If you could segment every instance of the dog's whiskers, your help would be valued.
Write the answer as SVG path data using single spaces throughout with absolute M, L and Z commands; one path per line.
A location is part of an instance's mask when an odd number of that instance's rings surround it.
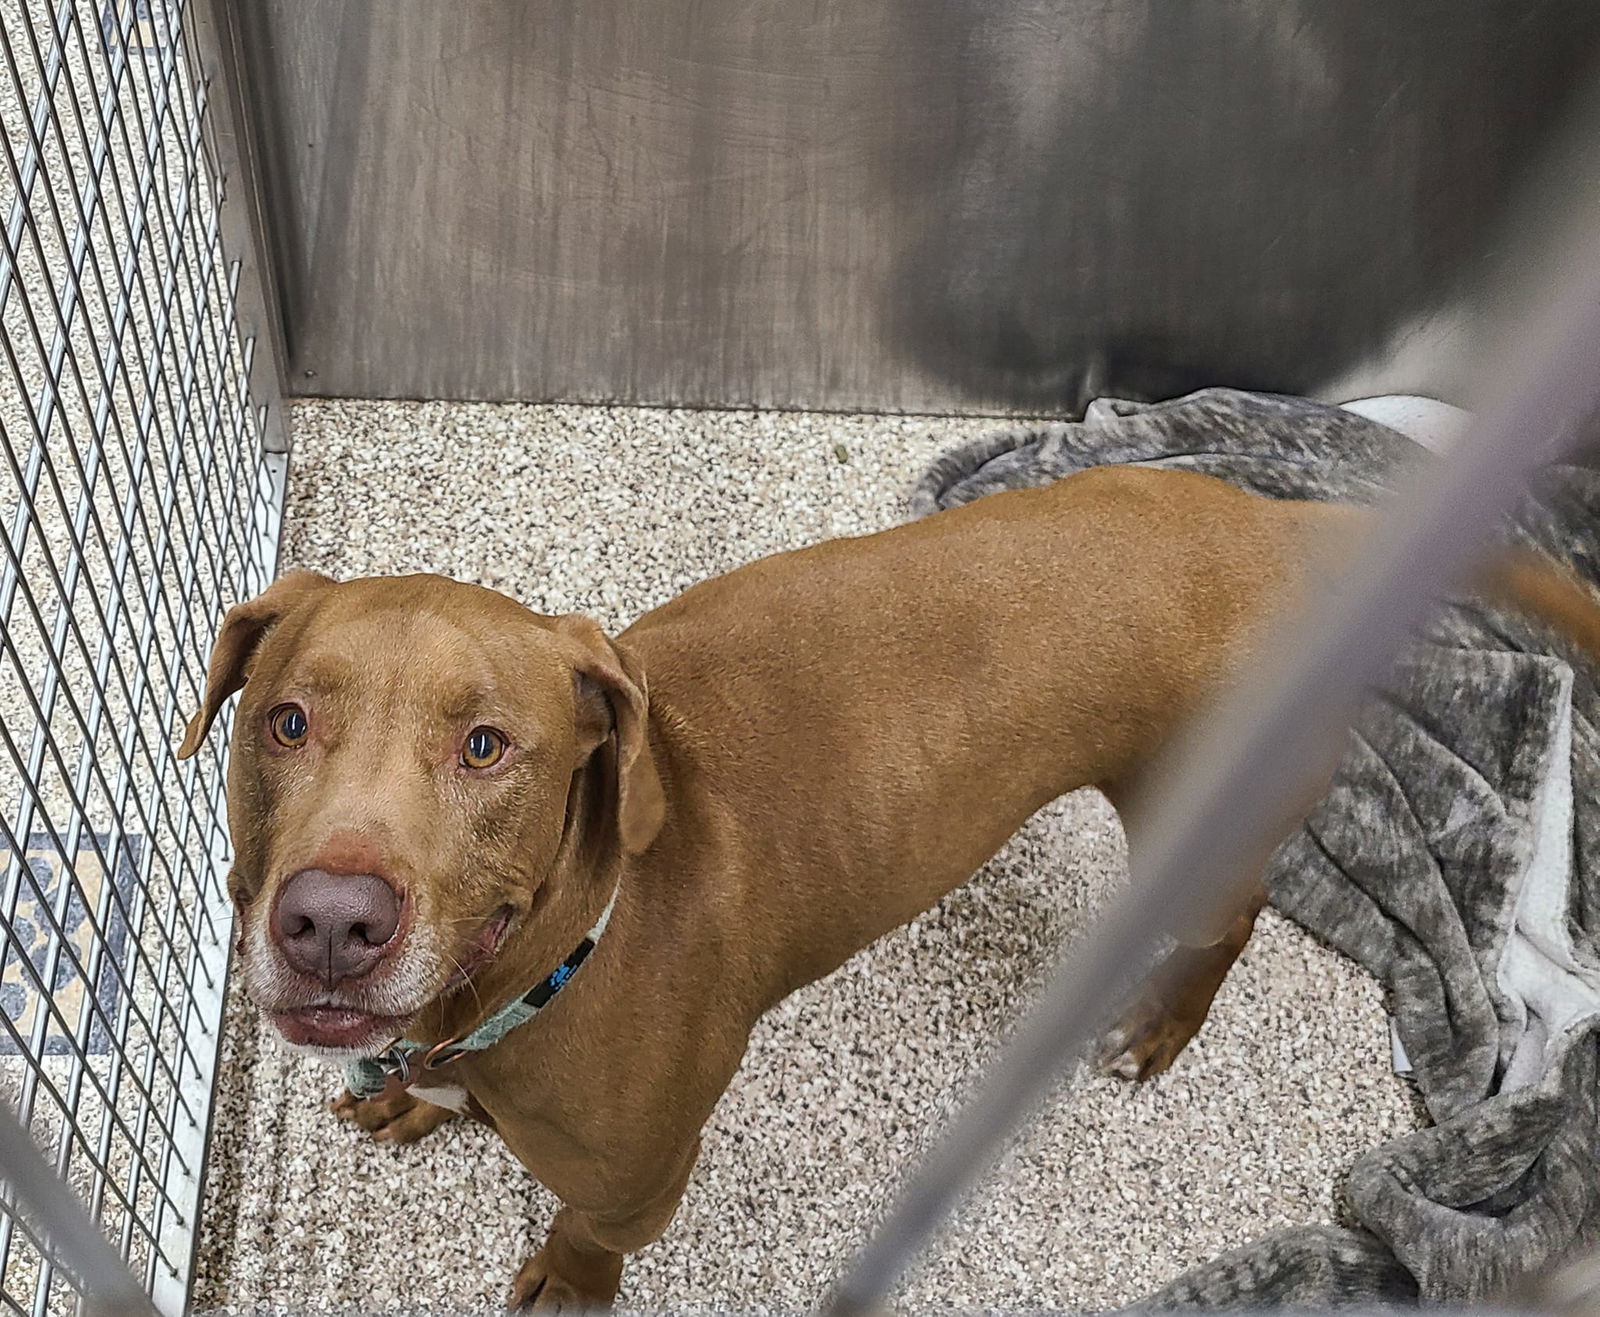
M 482 998 L 470 971 L 452 954 L 447 952 L 445 956 L 463 978 L 466 985 L 472 992 L 477 1010 L 481 1012 L 484 1008 Z

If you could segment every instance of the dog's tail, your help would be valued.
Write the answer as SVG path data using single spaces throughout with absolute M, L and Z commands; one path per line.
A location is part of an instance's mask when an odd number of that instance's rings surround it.
M 1501 543 L 1475 575 L 1471 583 L 1485 601 L 1517 610 L 1554 628 L 1600 666 L 1600 598 L 1581 578 L 1540 551 L 1520 545 Z M 1334 526 L 1338 533 L 1322 544 L 1347 554 L 1362 542 L 1358 531 L 1371 515 L 1370 509 L 1339 503 L 1310 504 L 1320 522 Z
M 1600 601 L 1576 576 L 1536 551 L 1512 546 L 1502 551 L 1480 574 L 1480 587 L 1488 598 L 1516 608 L 1550 624 L 1600 664 Z

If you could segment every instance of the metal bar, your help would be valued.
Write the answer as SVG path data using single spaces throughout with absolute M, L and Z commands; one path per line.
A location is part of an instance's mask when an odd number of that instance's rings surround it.
M 45 1163 L 23 1127 L 7 1107 L 0 1115 L 0 1174 L 8 1189 L 8 1196 L 37 1222 L 42 1236 L 52 1243 L 62 1265 L 72 1273 L 91 1313 L 154 1314 L 154 1308 L 141 1287 L 62 1182 Z
M 156 1216 L 156 1231 L 167 1267 L 153 1277 L 152 1296 L 158 1308 L 169 1317 L 181 1317 L 187 1304 L 199 1239 L 198 1211 L 201 1205 L 209 1137 L 209 1118 L 217 1075 L 232 923 L 226 918 L 208 932 L 200 949 L 207 984 L 180 1027 L 186 1032 L 194 1032 L 212 1041 L 212 1047 L 189 1050 L 204 1063 L 195 1068 L 190 1082 L 206 1118 L 187 1116 L 177 1124 L 160 1177 L 161 1207 Z M 218 848 L 217 873 L 224 874 L 227 868 L 226 837 Z
M 243 353 L 246 385 L 234 394 L 241 407 L 238 422 L 247 425 L 251 412 L 245 404 L 263 391 L 259 373 L 252 368 L 257 340 L 239 323 L 240 285 L 246 274 L 241 261 L 232 264 L 221 316 L 230 342 Z M 156 1277 L 153 1291 L 162 1310 L 180 1312 L 191 1281 L 197 1230 L 175 1207 L 162 1235 L 166 1252 L 179 1248 L 181 1239 L 189 1242 L 182 1271 Z M 198 1208 L 203 1179 L 200 1165 L 206 1144 L 206 1129 L 191 1120 L 187 1132 L 194 1168 L 187 1166 L 177 1142 L 169 1150 L 169 1162 L 179 1173 L 164 1180 L 165 1201 L 182 1200 L 191 1213 Z M 223 1002 L 222 986 L 227 966 L 227 927 L 208 949 L 211 970 L 203 975 L 208 986 L 215 983 L 215 991 L 193 1002 L 194 1024 L 205 1036 L 215 1037 L 220 1031 Z M 252 546 L 247 562 L 275 559 L 282 500 L 283 461 L 270 458 L 275 431 L 265 422 L 263 430 L 268 466 L 274 473 L 263 534 Z M 228 844 L 224 820 L 219 809 L 212 816 L 211 842 L 219 859 L 215 870 L 219 904 L 226 908 L 221 879 L 226 870 L 225 857 Z M 257 410 L 258 418 L 279 409 L 275 394 L 262 401 Z M 244 592 L 254 593 L 271 575 L 270 565 Z M 207 245 L 214 251 L 227 244 L 226 234 L 215 234 Z M 214 1073 L 195 1076 L 208 1093 L 215 1080 Z M 219 169 L 214 175 L 218 187 L 226 188 L 227 175 Z M 215 1049 L 196 1048 L 191 1053 L 203 1056 L 215 1054 Z M 232 514 L 225 521 L 231 532 L 240 522 Z M 221 417 L 214 410 L 207 427 L 212 430 Z M 202 322 L 215 329 L 218 319 L 204 316 Z M 225 220 L 228 214 L 225 192 L 221 215 Z M 216 451 L 216 442 L 207 445 L 208 455 Z M 202 484 L 209 494 L 210 485 L 203 473 Z M 276 432 L 280 441 L 286 442 L 281 426 Z M 213 572 L 213 580 L 220 586 L 221 574 Z M 229 482 L 237 493 L 237 480 Z M 165 1208 L 161 1220 L 168 1222 Z

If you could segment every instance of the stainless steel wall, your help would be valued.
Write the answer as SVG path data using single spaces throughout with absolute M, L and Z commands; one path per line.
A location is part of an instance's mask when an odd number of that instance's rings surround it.
M 1070 408 L 1085 387 L 1158 395 L 1212 382 L 1306 391 L 1347 369 L 1415 317 L 1450 305 L 1475 280 L 1489 221 L 1600 44 L 1600 4 L 1582 0 L 562 0 L 233 0 L 252 91 L 293 388 L 314 394 L 587 400 L 910 410 Z

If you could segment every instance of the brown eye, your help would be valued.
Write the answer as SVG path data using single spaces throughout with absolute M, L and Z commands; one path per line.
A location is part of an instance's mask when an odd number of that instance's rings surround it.
M 506 751 L 507 743 L 503 735 L 490 727 L 477 727 L 469 733 L 464 743 L 461 755 L 461 763 L 467 768 L 480 770 L 490 768 L 500 761 Z
M 285 704 L 274 709 L 269 716 L 269 727 L 274 738 L 279 744 L 287 748 L 298 748 L 304 744 L 309 734 L 309 724 L 305 711 L 295 704 Z

